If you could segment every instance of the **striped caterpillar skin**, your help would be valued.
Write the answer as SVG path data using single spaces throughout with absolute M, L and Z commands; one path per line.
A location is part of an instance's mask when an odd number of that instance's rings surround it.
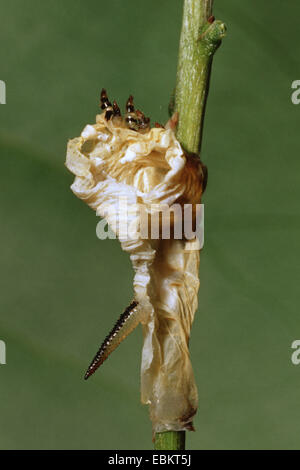
M 133 301 L 120 317 L 111 331 L 107 337 L 106 337 L 88 369 L 85 375 L 85 381 L 96 372 L 96 371 L 103 363 L 108 357 L 118 346 L 137 326 L 141 321 L 142 314 L 140 309 L 138 307 L 138 302 Z

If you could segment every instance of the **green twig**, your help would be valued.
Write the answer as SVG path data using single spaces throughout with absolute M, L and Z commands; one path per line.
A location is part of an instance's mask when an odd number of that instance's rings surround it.
M 180 42 L 175 103 L 175 109 L 179 114 L 179 121 L 177 129 L 177 137 L 184 149 L 189 152 L 194 153 L 200 153 L 204 118 L 207 97 L 208 93 L 211 68 L 213 56 L 225 34 L 226 29 L 224 23 L 220 21 L 216 21 L 211 17 L 213 0 L 184 0 L 183 22 Z
M 211 17 L 213 0 L 184 0 L 183 20 L 179 51 L 177 78 L 175 97 L 175 109 L 179 114 L 179 120 L 177 128 L 177 137 L 182 146 L 186 151 L 199 154 L 201 145 L 205 109 L 209 88 L 210 75 L 213 56 L 225 34 L 226 29 L 224 23 L 215 20 Z M 185 432 L 168 431 L 170 432 L 157 433 L 155 439 L 155 450 L 185 450 Z M 174 96 L 170 106 L 172 110 L 174 103 Z
M 167 432 L 157 433 L 155 437 L 155 450 L 184 450 L 185 448 L 185 432 L 183 431 L 175 432 L 177 431 L 169 431 Z

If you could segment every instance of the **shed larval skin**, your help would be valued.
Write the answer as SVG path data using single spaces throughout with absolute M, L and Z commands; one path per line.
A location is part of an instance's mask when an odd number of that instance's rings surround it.
M 142 324 L 144 342 L 143 346 L 141 372 L 141 399 L 144 404 L 149 404 L 154 433 L 170 430 L 193 430 L 192 419 L 197 410 L 198 396 L 189 354 L 189 340 L 191 328 L 198 302 L 200 250 L 195 248 L 195 240 L 156 239 L 142 238 L 140 231 L 140 215 L 130 207 L 139 207 L 151 213 L 151 204 L 197 204 L 201 202 L 206 171 L 198 158 L 184 153 L 171 128 L 160 127 L 135 129 L 130 128 L 119 112 L 108 116 L 106 111 L 96 117 L 96 123 L 85 127 L 80 137 L 69 141 L 67 153 L 66 166 L 76 176 L 71 188 L 75 195 L 87 203 L 100 216 L 105 218 L 120 240 L 122 249 L 129 254 L 135 272 L 133 284 L 134 296 L 134 309 L 126 328 L 126 320 L 108 341 L 102 363 L 115 348 L 138 324 Z M 135 231 L 126 237 L 112 219 L 115 214 L 119 224 L 125 220 L 118 201 L 126 196 L 129 209 L 125 223 L 135 226 Z

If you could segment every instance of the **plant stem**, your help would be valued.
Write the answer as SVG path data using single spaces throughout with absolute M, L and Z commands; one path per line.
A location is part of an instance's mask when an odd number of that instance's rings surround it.
M 169 431 L 167 432 L 157 433 L 155 437 L 155 450 L 184 450 L 185 448 L 185 431 Z
M 210 75 L 213 56 L 225 34 L 226 29 L 224 23 L 220 21 L 216 21 L 211 17 L 213 0 L 184 0 L 183 22 L 179 50 L 179 54 L 175 100 L 175 109 L 179 114 L 179 121 L 177 129 L 177 137 L 184 149 L 189 152 L 194 153 L 200 153 L 205 110 L 209 87 Z
M 225 34 L 226 26 L 220 21 L 216 21 L 211 17 L 213 0 L 184 0 L 183 21 L 180 41 L 176 89 L 175 96 L 175 109 L 179 114 L 179 120 L 177 128 L 177 137 L 183 148 L 190 153 L 200 153 L 206 103 L 208 94 L 211 68 L 213 56 Z M 185 450 L 185 431 L 169 431 L 155 434 L 155 450 Z

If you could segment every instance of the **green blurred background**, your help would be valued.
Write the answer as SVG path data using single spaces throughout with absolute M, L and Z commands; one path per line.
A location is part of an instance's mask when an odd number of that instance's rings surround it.
M 64 167 L 67 140 L 79 135 L 85 124 L 94 122 L 100 88 L 107 87 L 110 96 L 123 103 L 132 92 L 138 106 L 155 121 L 166 121 L 169 96 L 174 87 L 183 0 L 47 0 L 11 0 L 1 4 L 0 56 L 1 60 L 0 78 L 7 84 L 7 104 L 0 106 L 1 204 L 1 294 L 0 337 L 7 345 L 7 365 L 0 367 L 0 449 L 152 449 L 149 411 L 139 403 L 139 374 L 142 339 L 140 328 L 117 350 L 90 382 L 83 382 L 83 374 L 98 346 L 132 297 L 132 272 L 129 260 L 116 241 L 98 241 L 95 231 L 97 219 L 94 213 L 68 190 L 73 178 Z M 299 135 L 300 107 L 291 103 L 291 82 L 300 78 L 299 55 L 299 28 L 300 4 L 298 0 L 225 0 L 215 0 L 214 14 L 228 24 L 228 35 L 215 58 L 205 129 L 202 158 L 209 168 L 209 183 L 204 202 L 206 206 L 206 240 L 202 254 L 200 302 L 192 333 L 191 353 L 199 390 L 199 411 L 195 420 L 197 432 L 188 434 L 188 449 L 300 449 L 300 368 L 291 364 L 291 342 L 300 338 L 299 310 L 300 300 Z

